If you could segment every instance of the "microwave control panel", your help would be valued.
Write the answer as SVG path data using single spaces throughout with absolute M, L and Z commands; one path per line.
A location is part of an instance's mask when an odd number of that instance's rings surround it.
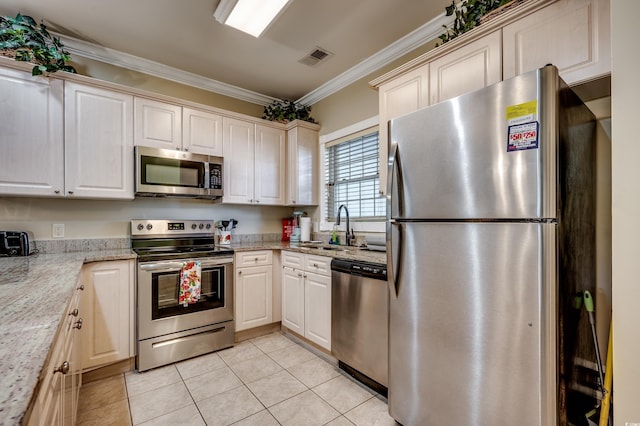
M 223 190 L 222 171 L 222 164 L 218 164 L 210 163 L 210 177 L 209 188 Z

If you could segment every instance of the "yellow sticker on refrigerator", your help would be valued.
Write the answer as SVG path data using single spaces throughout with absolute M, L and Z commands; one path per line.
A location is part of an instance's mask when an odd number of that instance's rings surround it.
M 537 108 L 538 102 L 535 100 L 521 104 L 508 106 L 506 109 L 506 118 L 508 131 L 507 138 L 507 152 L 511 152 L 523 150 L 538 149 L 539 124 L 537 120 Z

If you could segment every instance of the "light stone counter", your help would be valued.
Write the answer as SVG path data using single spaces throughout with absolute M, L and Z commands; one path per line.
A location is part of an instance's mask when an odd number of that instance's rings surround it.
M 356 260 L 380 264 L 386 264 L 386 253 L 383 252 L 363 250 L 357 247 L 337 246 L 331 246 L 327 244 L 323 244 L 318 247 L 305 246 L 305 243 L 300 244 L 276 241 L 277 242 L 260 241 L 262 242 L 235 244 L 229 245 L 236 251 L 269 250 L 286 250 L 341 259 Z
M 0 309 L 0 370 L 3 376 L 0 385 L 0 425 L 15 425 L 22 421 L 35 394 L 40 377 L 64 313 L 70 301 L 83 264 L 89 262 L 126 259 L 132 259 L 136 257 L 129 249 L 93 251 L 57 254 L 40 254 L 24 257 L 0 258 L 0 298 L 2 305 Z

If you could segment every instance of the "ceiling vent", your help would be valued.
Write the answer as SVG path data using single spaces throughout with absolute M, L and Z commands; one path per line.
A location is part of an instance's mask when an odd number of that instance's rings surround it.
M 300 63 L 313 67 L 317 66 L 319 63 L 323 62 L 327 59 L 333 55 L 333 54 L 322 48 L 317 47 L 311 51 L 308 55 L 299 60 Z

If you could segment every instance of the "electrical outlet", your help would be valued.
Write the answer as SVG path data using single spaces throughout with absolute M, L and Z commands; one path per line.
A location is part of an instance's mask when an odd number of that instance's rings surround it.
M 65 232 L 65 225 L 63 224 L 53 224 L 53 230 L 52 232 L 53 238 L 64 238 Z

